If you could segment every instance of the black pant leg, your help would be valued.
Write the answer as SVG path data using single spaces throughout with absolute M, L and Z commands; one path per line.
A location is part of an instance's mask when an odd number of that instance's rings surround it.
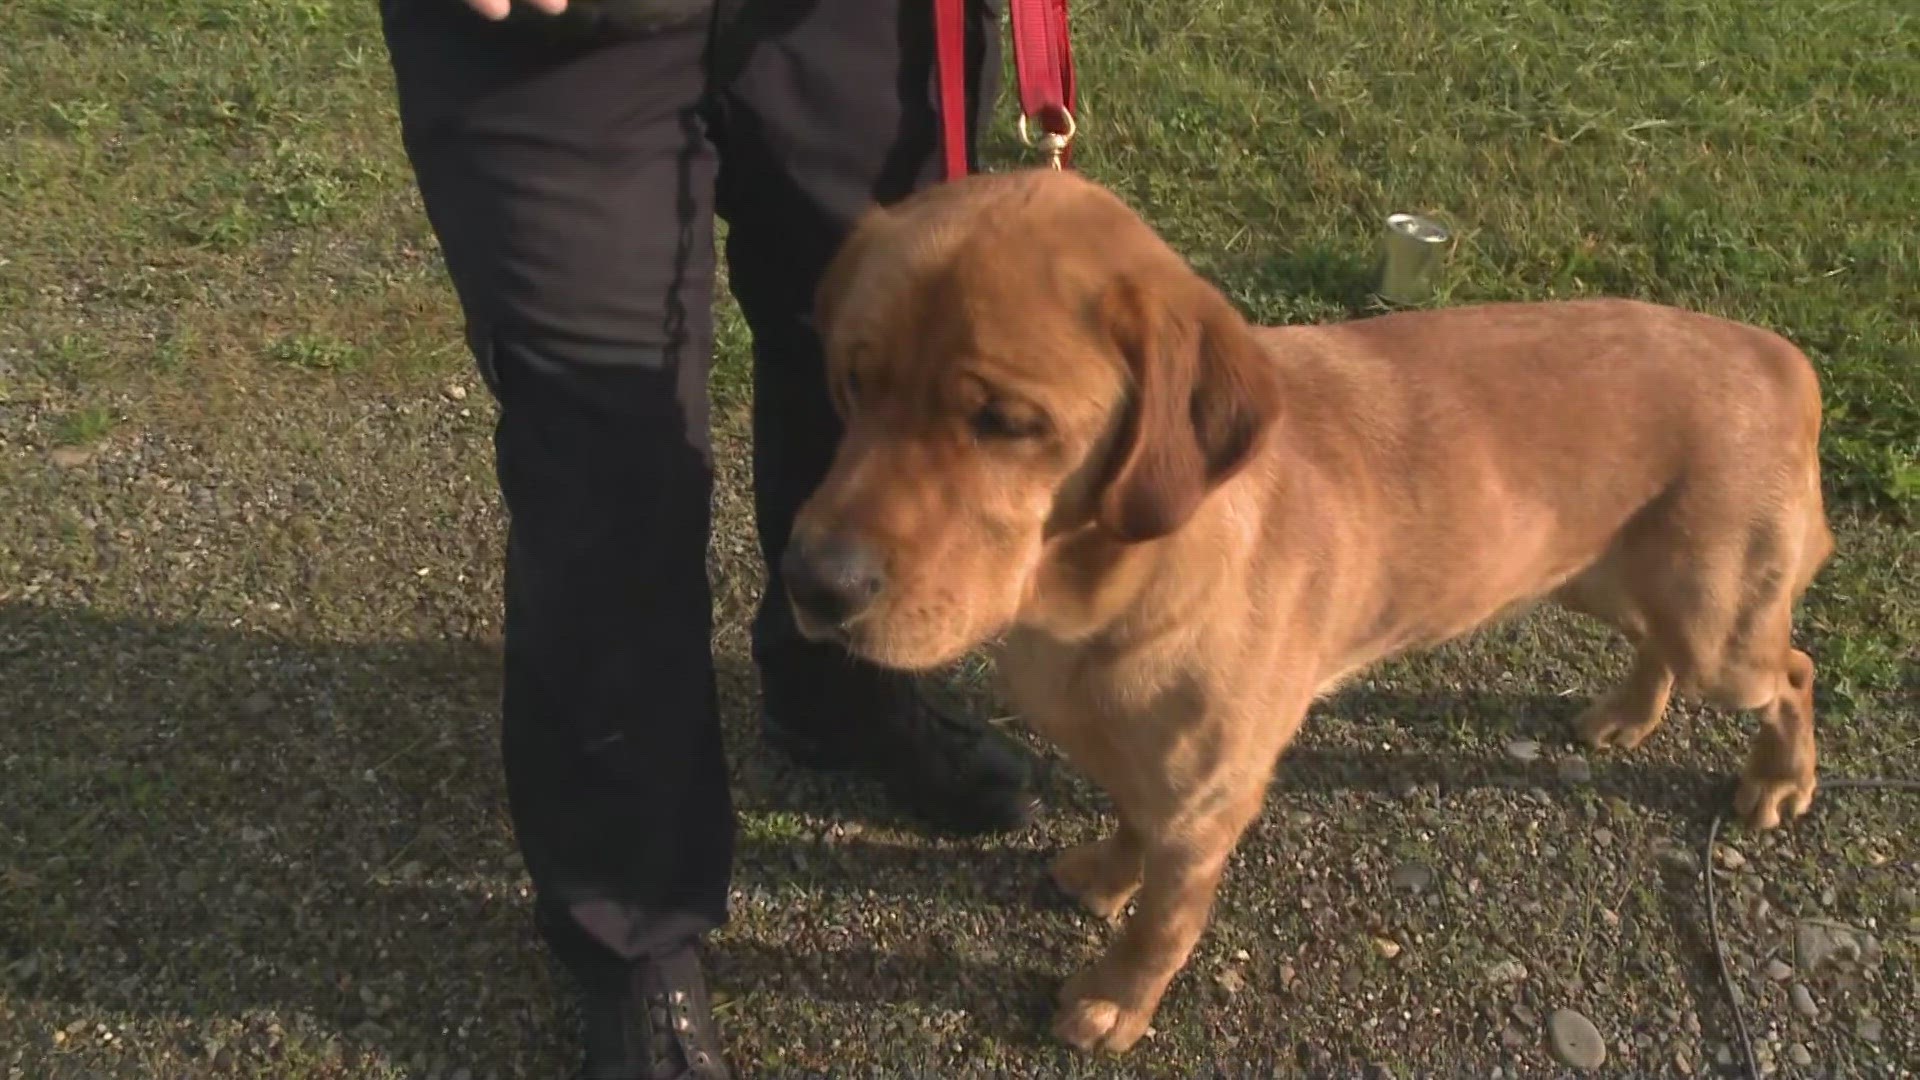
M 703 120 L 709 21 L 630 32 L 517 19 L 496 26 L 466 15 L 458 0 L 387 0 L 385 14 L 406 148 L 464 310 L 473 353 L 501 408 L 495 442 L 498 479 L 508 514 L 503 745 L 512 818 L 551 944 L 588 981 L 624 974 L 627 960 L 666 951 L 725 920 L 734 825 L 715 702 L 706 565 L 711 477 L 705 380 L 711 344 L 713 154 Z
M 723 159 L 719 207 L 729 224 L 727 252 L 731 286 L 752 331 L 754 346 L 754 473 L 757 526 L 770 580 L 752 630 L 756 659 L 794 648 L 800 641 L 777 573 L 795 513 L 825 475 L 841 432 L 825 387 L 821 347 L 811 319 L 814 293 L 824 268 L 861 213 L 876 203 L 889 203 L 942 178 L 942 164 L 931 0 L 844 0 L 798 4 L 780 0 L 740 0 L 730 6 L 716 46 L 715 69 Z M 1000 77 L 999 0 L 973 0 L 969 5 L 969 132 L 975 137 L 998 92 Z

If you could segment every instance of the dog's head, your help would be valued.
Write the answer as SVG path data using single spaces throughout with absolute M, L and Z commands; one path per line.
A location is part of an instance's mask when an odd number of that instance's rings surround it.
M 1038 582 L 1077 572 L 1057 564 L 1064 548 L 1117 550 L 1169 536 L 1250 459 L 1279 409 L 1275 374 L 1241 316 L 1114 195 L 1070 173 L 1038 170 L 949 182 L 866 218 L 841 249 L 822 281 L 816 319 L 826 347 L 829 385 L 845 431 L 829 473 L 798 517 L 781 572 L 804 633 L 835 639 L 876 663 L 905 668 L 935 667 L 1002 633 L 1048 601 Z

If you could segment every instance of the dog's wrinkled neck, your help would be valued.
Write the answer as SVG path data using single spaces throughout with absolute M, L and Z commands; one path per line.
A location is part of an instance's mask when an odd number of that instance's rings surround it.
M 1205 624 L 1204 609 L 1231 578 L 1229 572 L 1248 532 L 1237 523 L 1242 511 L 1237 496 L 1244 479 L 1237 478 L 1211 494 L 1185 526 L 1168 536 L 1144 542 L 1126 542 L 1094 523 L 1049 539 L 1015 622 L 1016 629 L 1078 648 L 1125 652 L 1161 641 L 1179 628 Z M 1151 621 L 1142 619 L 1143 612 L 1152 612 Z

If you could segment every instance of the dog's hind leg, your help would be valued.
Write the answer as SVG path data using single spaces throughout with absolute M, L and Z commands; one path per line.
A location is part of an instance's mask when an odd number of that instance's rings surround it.
M 1704 620 L 1693 625 L 1697 635 L 1716 630 L 1714 638 L 1697 637 L 1686 681 L 1710 702 L 1732 709 L 1758 712 L 1760 720 L 1736 794 L 1735 807 L 1750 829 L 1765 830 L 1806 812 L 1814 796 L 1816 760 L 1812 693 L 1814 666 L 1809 656 L 1791 645 L 1791 617 L 1805 575 L 1794 567 L 1798 560 L 1797 544 L 1776 555 L 1778 529 L 1756 527 L 1737 587 L 1724 590 L 1735 599 L 1729 618 Z M 1752 558 L 1756 551 L 1770 555 L 1765 560 Z
M 1628 751 L 1638 746 L 1658 728 L 1664 719 L 1675 680 L 1672 670 L 1656 648 L 1644 642 L 1637 646 L 1632 668 L 1624 681 L 1586 709 L 1575 719 L 1575 727 L 1582 739 L 1594 749 L 1616 748 Z
M 1805 812 L 1814 798 L 1816 754 L 1812 691 L 1814 668 L 1811 658 L 1791 645 L 1792 608 L 1832 547 L 1815 503 L 1812 516 L 1790 504 L 1763 515 L 1749 514 L 1738 529 L 1675 528 L 1662 565 L 1652 570 L 1637 593 L 1645 603 L 1653 640 L 1659 641 L 1681 687 L 1725 708 L 1759 712 L 1760 729 L 1753 739 L 1734 805 L 1748 827 L 1765 831 Z M 1694 522 L 1724 520 L 1734 514 L 1694 515 Z
M 1623 682 L 1589 705 L 1573 722 L 1579 737 L 1593 749 L 1634 749 L 1654 733 L 1664 720 L 1675 682 L 1674 671 L 1648 624 L 1648 612 L 1631 594 L 1632 578 L 1620 569 L 1630 556 L 1627 551 L 1617 552 L 1559 590 L 1554 597 L 1563 607 L 1594 617 L 1614 627 L 1632 643 L 1635 653 L 1631 669 Z
M 1817 787 L 1812 692 L 1814 666 L 1808 654 L 1789 647 L 1776 680 L 1772 700 L 1760 708 L 1760 728 L 1750 744 L 1749 756 L 1735 798 L 1735 808 L 1750 829 L 1767 830 L 1803 813 L 1810 807 Z
M 1077 900 L 1085 909 L 1105 920 L 1114 922 L 1141 886 L 1144 870 L 1143 840 L 1137 830 L 1123 821 L 1112 834 L 1062 851 L 1051 864 L 1051 876 L 1060 889 Z
M 1749 754 L 1734 805 L 1749 827 L 1764 830 L 1807 812 L 1817 788 L 1813 701 L 1814 664 L 1807 654 L 1790 646 L 1792 609 L 1834 550 L 1833 537 L 1825 520 L 1817 479 L 1812 484 L 1812 509 L 1801 531 L 1802 541 L 1794 564 L 1783 579 L 1784 589 L 1762 601 L 1766 608 L 1763 623 L 1770 631 L 1752 644 L 1758 656 L 1781 656 L 1772 686 L 1772 699 L 1761 706 L 1761 726 L 1750 745 Z

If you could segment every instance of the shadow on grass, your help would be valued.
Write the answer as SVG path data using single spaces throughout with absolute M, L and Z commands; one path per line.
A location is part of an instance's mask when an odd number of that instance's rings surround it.
M 1297 246 L 1281 251 L 1268 249 L 1241 255 L 1202 257 L 1197 263 L 1211 280 L 1230 284 L 1242 302 L 1251 297 L 1285 298 L 1312 311 L 1315 321 L 1379 314 L 1384 310 L 1372 294 L 1378 277 L 1377 254 L 1371 251 L 1358 252 L 1347 246 Z M 1288 312 L 1255 305 L 1248 313 L 1257 322 L 1297 321 Z
M 0 885 L 0 988 L 9 996 L 142 1016 L 220 1018 L 271 1008 L 305 1016 L 402 1061 L 480 1045 L 507 1046 L 552 1065 L 562 1034 L 553 1016 L 565 999 L 529 925 L 499 777 L 494 715 L 498 670 L 495 649 L 481 642 L 321 644 L 217 626 L 117 620 L 15 604 L 0 607 Z M 754 835 L 741 839 L 737 888 L 777 890 L 799 878 L 830 893 L 905 895 L 986 908 L 1026 908 L 1038 901 L 1046 852 L 1018 844 L 910 846 L 869 838 Z M 951 956 L 858 947 L 800 955 L 778 943 L 726 939 L 713 962 L 726 984 L 874 1002 L 909 1000 L 964 1011 L 988 994 L 1032 999 L 1037 1028 L 1058 971 L 1032 964 L 988 965 Z M 870 786 L 799 774 L 759 748 L 748 731 L 750 676 L 735 663 L 723 672 L 736 789 L 744 812 L 887 820 Z M 1538 782 L 1517 766 L 1458 753 L 1366 753 L 1305 745 L 1287 759 L 1278 788 L 1387 790 L 1408 781 L 1457 786 Z M 1710 778 L 1692 770 L 1612 768 L 1594 777 L 1597 790 L 1670 808 L 1700 807 Z M 1419 711 L 1422 702 L 1352 695 L 1329 706 L 1350 715 Z M 1085 798 L 1084 784 L 1054 769 L 1045 788 L 1054 813 Z M 1566 702 L 1491 698 L 1471 704 L 1483 711 L 1565 711 Z

